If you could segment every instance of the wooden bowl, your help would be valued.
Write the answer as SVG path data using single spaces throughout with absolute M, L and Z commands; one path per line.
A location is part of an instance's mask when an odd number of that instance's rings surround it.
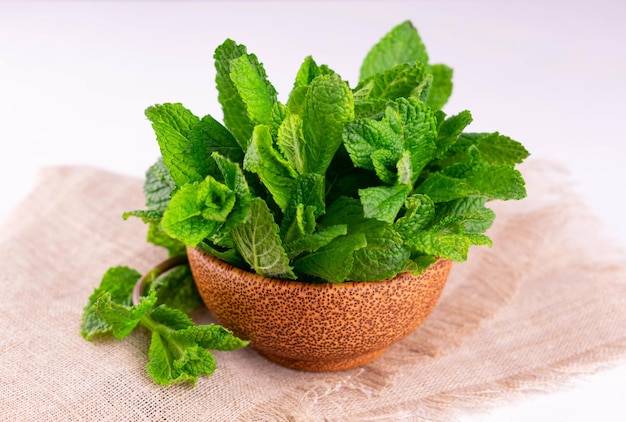
M 438 301 L 451 267 L 451 261 L 440 259 L 418 276 L 404 272 L 394 278 L 379 282 L 347 282 L 339 284 L 321 284 L 267 278 L 234 267 L 198 250 L 188 248 L 190 266 L 197 286 L 206 306 L 218 322 L 242 338 L 251 340 L 251 346 L 268 359 L 290 368 L 316 372 L 344 370 L 360 366 L 378 357 L 391 345 L 414 331 L 430 313 Z

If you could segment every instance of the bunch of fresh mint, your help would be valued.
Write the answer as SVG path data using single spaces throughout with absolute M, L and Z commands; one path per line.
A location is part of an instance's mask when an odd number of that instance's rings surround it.
M 236 266 L 265 276 L 314 282 L 379 281 L 406 271 L 420 272 L 440 257 L 458 261 L 466 260 L 470 246 L 492 244 L 484 233 L 494 221 L 494 213 L 485 204 L 491 200 L 522 199 L 525 195 L 524 180 L 515 167 L 529 155 L 520 143 L 497 133 L 463 133 L 472 120 L 469 110 L 449 117 L 441 109 L 452 92 L 452 69 L 442 64 L 429 64 L 425 47 L 412 23 L 406 21 L 393 29 L 372 48 L 363 62 L 359 83 L 353 88 L 327 65 L 319 65 L 308 56 L 296 75 L 294 86 L 285 104 L 281 103 L 259 60 L 244 47 L 228 39 L 215 50 L 217 88 L 224 115 L 224 125 L 210 116 L 198 118 L 180 104 L 162 104 L 148 108 L 146 114 L 155 131 L 162 157 L 148 170 L 144 188 L 147 209 L 125 213 L 123 217 L 138 216 L 149 224 L 148 241 L 168 249 L 172 256 L 184 255 L 186 246 L 198 248 Z M 86 309 L 84 329 L 85 336 L 109 330 L 121 338 L 139 322 L 154 332 L 148 369 L 156 380 L 162 365 L 173 369 L 167 380 L 193 379 L 199 373 L 210 373 L 212 364 L 205 367 L 202 349 L 241 346 L 228 334 L 214 327 L 208 343 L 182 314 L 165 305 L 154 307 L 168 295 L 195 297 L 189 273 L 170 275 L 168 294 L 155 289 L 138 305 L 130 306 L 128 286 L 140 276 L 131 270 L 119 268 L 108 272 Z M 172 351 L 157 358 L 152 348 Z

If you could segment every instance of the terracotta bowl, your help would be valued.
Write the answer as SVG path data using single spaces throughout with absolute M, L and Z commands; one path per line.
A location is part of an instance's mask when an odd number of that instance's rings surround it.
M 408 272 L 381 282 L 348 282 L 340 284 L 319 284 L 266 278 L 234 267 L 200 251 L 189 248 L 188 253 L 191 270 L 200 293 L 207 307 L 218 322 L 242 338 L 251 340 L 251 346 L 267 358 L 286 367 L 315 372 L 344 370 L 362 365 L 378 357 L 391 345 L 415 330 L 431 312 L 439 298 L 451 268 L 451 261 L 440 259 L 417 277 Z

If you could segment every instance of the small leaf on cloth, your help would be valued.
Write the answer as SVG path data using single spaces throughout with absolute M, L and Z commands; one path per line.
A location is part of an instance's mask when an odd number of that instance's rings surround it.
M 89 297 L 87 305 L 84 309 L 81 327 L 81 335 L 88 340 L 92 340 L 98 335 L 111 332 L 112 328 L 110 324 L 99 315 L 95 308 L 95 304 L 100 297 L 106 293 L 110 295 L 111 300 L 122 305 L 132 305 L 132 291 L 137 281 L 141 278 L 141 274 L 131 268 L 123 266 L 111 267 L 103 276 L 100 284 Z

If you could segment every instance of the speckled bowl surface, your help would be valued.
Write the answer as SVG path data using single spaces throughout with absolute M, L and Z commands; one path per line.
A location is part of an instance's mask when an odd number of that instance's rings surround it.
M 430 313 L 438 301 L 451 267 L 451 261 L 440 259 L 417 277 L 405 272 L 392 279 L 379 282 L 348 282 L 340 284 L 319 284 L 266 278 L 234 267 L 198 250 L 189 248 L 188 255 L 193 276 L 206 306 L 220 324 L 233 331 L 237 336 L 251 340 L 251 346 L 272 361 L 291 368 L 317 372 L 350 369 L 364 364 L 381 355 L 387 347 L 414 331 Z

